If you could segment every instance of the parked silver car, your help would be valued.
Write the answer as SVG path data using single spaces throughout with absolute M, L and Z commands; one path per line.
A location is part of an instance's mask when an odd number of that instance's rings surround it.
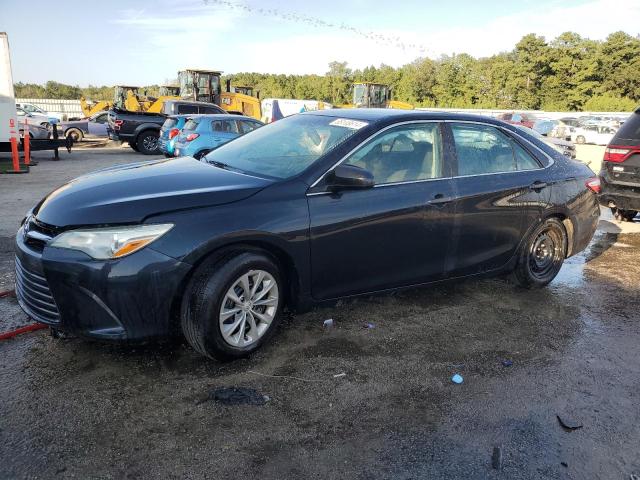
M 46 127 L 39 125 L 29 123 L 28 126 L 29 135 L 30 139 L 41 140 L 47 139 L 51 137 L 51 131 Z M 24 137 L 25 124 L 23 120 L 19 118 L 19 121 L 18 119 L 20 138 Z

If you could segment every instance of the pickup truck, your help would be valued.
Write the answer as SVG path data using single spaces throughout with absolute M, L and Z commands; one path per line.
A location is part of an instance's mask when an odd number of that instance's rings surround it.
M 109 110 L 107 132 L 110 139 L 129 143 L 132 149 L 146 155 L 160 154 L 158 140 L 161 127 L 168 115 L 187 114 L 210 114 L 229 113 L 212 103 L 177 100 L 170 100 L 164 102 L 161 113 L 133 112 L 117 109 Z

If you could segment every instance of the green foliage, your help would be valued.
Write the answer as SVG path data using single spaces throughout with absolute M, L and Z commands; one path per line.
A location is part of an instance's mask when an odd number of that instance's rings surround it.
M 583 106 L 583 110 L 588 111 L 610 112 L 625 111 L 632 111 L 638 106 L 638 102 L 635 101 L 628 98 L 624 98 L 613 96 L 609 94 L 599 95 L 592 97 L 588 100 L 587 100 Z
M 443 56 L 436 60 L 421 58 L 399 68 L 384 65 L 367 67 L 361 70 L 352 70 L 346 62 L 330 62 L 326 75 L 291 75 L 252 73 L 248 72 L 225 76 L 223 82 L 230 78 L 233 85 L 254 87 L 261 97 L 316 99 L 338 105 L 352 102 L 351 85 L 355 82 L 372 82 L 390 84 L 394 99 L 426 107 L 525 109 L 539 109 L 563 111 L 630 111 L 640 103 L 640 38 L 621 32 L 612 33 L 605 41 L 588 40 L 573 32 L 566 32 L 549 42 L 534 34 L 528 34 L 517 43 L 512 51 L 478 59 L 466 54 Z M 49 81 L 46 85 L 16 83 L 15 88 L 17 98 L 85 98 L 93 100 L 113 100 L 113 87 L 93 87 L 81 88 Z M 140 89 L 152 96 L 157 96 L 159 87 L 155 85 Z

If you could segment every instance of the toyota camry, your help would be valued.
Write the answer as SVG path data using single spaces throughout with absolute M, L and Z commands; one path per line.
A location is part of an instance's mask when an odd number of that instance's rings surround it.
M 47 195 L 27 215 L 16 237 L 16 291 L 21 306 L 33 319 L 77 336 L 112 341 L 141 341 L 183 334 L 195 350 L 211 358 L 230 359 L 246 356 L 264 344 L 273 333 L 284 308 L 298 312 L 340 298 L 473 277 L 507 274 L 525 288 L 541 288 L 553 280 L 566 258 L 583 250 L 593 237 L 599 215 L 598 180 L 586 166 L 567 157 L 517 127 L 495 119 L 468 115 L 381 109 L 339 109 L 298 114 L 260 128 L 225 145 L 198 160 L 188 157 L 148 161 L 106 169 L 77 178 Z

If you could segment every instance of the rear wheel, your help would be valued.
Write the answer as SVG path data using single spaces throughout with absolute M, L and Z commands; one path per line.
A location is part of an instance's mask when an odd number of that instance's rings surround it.
M 83 133 L 80 129 L 72 128 L 68 130 L 67 131 L 65 136 L 68 138 L 71 138 L 74 143 L 76 143 L 82 140 L 83 138 Z
M 576 138 L 576 143 L 581 144 L 585 144 L 586 140 L 584 136 L 580 135 L 579 134 Z
M 257 253 L 242 253 L 233 257 L 214 262 L 209 262 L 198 268 L 188 286 L 184 296 L 181 311 L 182 330 L 187 340 L 196 351 L 208 357 L 223 360 L 230 360 L 247 356 L 262 346 L 273 333 L 281 315 L 284 291 L 278 267 L 267 256 Z
M 567 238 L 566 231 L 563 225 L 558 219 L 551 218 L 546 220 L 534 230 L 523 246 L 514 275 L 518 283 L 525 288 L 541 288 L 550 283 L 558 273 L 566 256 L 567 246 Z
M 151 155 L 160 153 L 158 140 L 159 136 L 158 132 L 153 130 L 146 130 L 139 134 L 136 140 L 136 144 L 139 152 L 146 155 Z

